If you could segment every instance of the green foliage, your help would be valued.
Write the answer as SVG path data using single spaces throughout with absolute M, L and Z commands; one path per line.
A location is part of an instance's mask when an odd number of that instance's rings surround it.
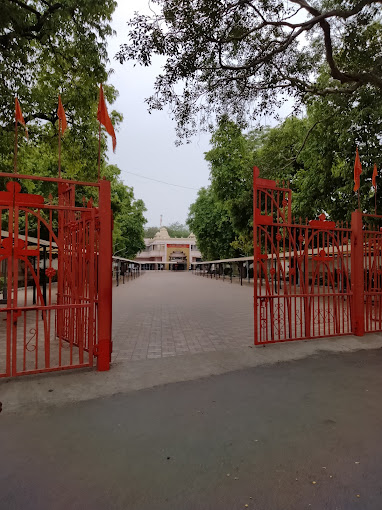
M 181 224 L 178 222 L 174 222 L 167 226 L 166 227 L 167 230 L 171 238 L 177 238 L 175 237 L 181 238 L 185 238 L 189 236 L 190 232 L 186 225 Z
M 150 238 L 152 239 L 159 230 L 159 227 L 152 226 L 150 227 L 145 227 L 144 230 L 144 237 L 146 238 Z
M 187 238 L 190 234 L 190 232 L 186 225 L 180 224 L 179 222 L 175 222 L 165 226 L 171 238 Z M 153 227 L 146 227 L 144 230 L 144 236 L 147 238 L 153 238 L 158 231 L 159 231 L 160 227 L 151 226 Z
M 69 122 L 76 131 L 76 137 L 87 132 L 87 121 L 97 97 L 98 83 L 107 81 L 107 53 L 106 38 L 113 33 L 110 26 L 111 17 L 116 5 L 115 0 L 107 0 L 101 3 L 90 0 L 66 0 L 62 2 L 43 2 L 39 0 L 17 1 L 5 0 L 2 4 L 2 15 L 0 21 L 0 73 L 2 77 L 0 84 L 0 124 L 12 130 L 14 114 L 14 95 L 19 95 L 26 122 L 37 119 L 54 123 L 57 119 L 57 95 L 60 90 Z M 114 93 L 110 88 L 107 92 L 107 98 L 112 101 Z
M 141 199 L 136 200 L 134 197 L 133 189 L 125 185 L 119 178 L 121 172 L 115 165 L 110 165 L 105 168 L 105 175 L 107 179 L 111 181 L 111 201 L 114 218 L 113 241 L 113 253 L 126 258 L 134 258 L 137 253 L 146 247 L 143 240 L 144 234 L 144 224 L 147 222 L 143 215 L 146 210 L 144 203 Z
M 189 215 L 187 223 L 197 238 L 197 243 L 204 260 L 213 260 L 237 256 L 237 251 L 231 246 L 235 236 L 229 216 L 224 204 L 217 199 L 213 191 L 209 188 L 200 188 L 196 201 L 190 207 Z
M 102 3 L 89 0 L 66 0 L 62 2 L 43 2 L 39 0 L 21 1 L 4 0 L 1 7 L 0 30 L 0 129 L 0 172 L 10 172 L 13 168 L 14 140 L 14 96 L 18 96 L 29 133 L 29 143 L 25 139 L 23 126 L 19 128 L 18 173 L 58 177 L 58 120 L 57 116 L 58 96 L 60 91 L 68 122 L 68 128 L 62 139 L 62 177 L 84 181 L 94 181 L 97 177 L 98 123 L 96 118 L 99 84 L 107 81 L 107 37 L 112 34 L 110 23 L 116 4 L 116 0 L 106 0 Z M 117 167 L 107 165 L 106 150 L 106 137 L 102 136 L 101 148 L 101 173 L 111 181 L 114 219 L 114 246 L 121 256 L 132 257 L 143 247 L 144 203 L 140 200 L 135 200 L 132 189 L 124 185 L 120 179 L 120 171 Z M 23 191 L 37 193 L 46 197 L 51 193 L 56 195 L 56 187 L 49 182 L 23 181 Z M 97 203 L 94 189 L 79 190 L 76 200 L 80 205 L 83 199 L 92 198 Z M 111 85 L 104 85 L 105 98 L 112 104 L 117 96 L 117 91 Z M 122 115 L 112 110 L 110 115 L 115 128 L 122 119 Z M 6 183 L 0 182 L 1 189 Z
M 57 3 L 44 2 L 33 0 L 27 2 L 5 0 L 0 25 L 0 111 L 0 171 L 10 171 L 13 165 L 14 97 L 18 96 L 28 128 L 30 141 L 26 142 L 22 127 L 19 128 L 19 172 L 57 176 L 57 147 L 58 121 L 57 114 L 58 95 L 60 91 L 69 126 L 62 141 L 62 163 L 63 177 L 95 180 L 97 173 L 98 127 L 96 117 L 99 83 L 107 81 L 107 53 L 106 38 L 113 33 L 109 23 L 116 4 L 115 0 L 107 0 L 101 4 L 90 0 L 67 0 Z M 105 95 L 111 104 L 115 99 L 118 92 L 111 86 L 105 86 Z M 117 124 L 123 116 L 112 111 L 112 121 Z M 102 154 L 107 150 L 103 139 Z
M 357 197 L 353 190 L 353 170 L 356 148 L 358 146 L 363 167 L 360 193 L 362 209 L 371 213 L 374 209 L 374 193 L 371 189 L 371 177 L 374 163 L 382 170 L 382 96 L 371 89 L 361 89 L 350 98 L 343 96 L 334 96 L 316 99 L 309 102 L 306 116 L 300 119 L 293 117 L 288 119 L 276 128 L 268 130 L 266 136 L 262 136 L 262 144 L 255 152 L 255 160 L 261 171 L 263 177 L 289 180 L 293 191 L 293 211 L 296 216 L 313 218 L 322 212 L 328 213 L 333 220 L 350 220 L 351 213 L 357 206 Z
M 177 121 L 179 137 L 187 137 L 198 129 L 200 122 L 208 127 L 215 115 L 219 118 L 226 113 L 238 123 L 258 116 L 258 112 L 274 114 L 275 107 L 282 105 L 282 97 L 294 98 L 296 106 L 306 102 L 307 97 L 329 97 L 333 95 L 349 96 L 367 89 L 382 94 L 382 68 L 381 64 L 382 46 L 381 0 L 263 0 L 259 1 L 203 0 L 156 0 L 150 15 L 136 14 L 129 22 L 130 31 L 128 43 L 121 46 L 117 58 L 121 61 L 132 60 L 149 67 L 154 56 L 159 55 L 165 59 L 161 72 L 156 78 L 153 95 L 147 99 L 149 109 L 161 109 L 169 105 Z
M 252 164 L 260 167 L 261 177 L 289 181 L 293 194 L 293 214 L 297 217 L 312 219 L 324 211 L 332 219 L 338 221 L 350 221 L 351 212 L 357 208 L 357 196 L 353 191 L 353 170 L 356 149 L 358 145 L 363 168 L 360 192 L 362 210 L 370 213 L 374 211 L 374 190 L 370 187 L 374 162 L 382 173 L 382 96 L 373 89 L 361 89 L 350 98 L 343 96 L 330 96 L 309 101 L 306 114 L 303 118 L 291 117 L 276 127 L 252 131 L 243 135 L 237 125 L 224 118 L 211 139 L 212 149 L 205 155 L 211 170 L 211 184 L 208 190 L 204 190 L 190 209 L 189 224 L 196 236 L 204 256 L 214 253 L 216 258 L 224 258 L 228 247 L 241 255 L 251 254 L 252 245 Z M 229 226 L 224 233 L 230 232 L 230 237 L 223 240 L 223 234 L 219 227 L 220 215 L 227 220 Z M 377 192 L 378 213 L 382 211 L 382 194 Z M 382 184 L 380 177 L 377 183 L 380 188 Z
M 232 231 L 236 234 L 231 242 L 237 253 L 248 254 L 251 250 L 250 246 L 252 237 L 251 230 L 252 221 L 251 206 L 253 198 L 252 187 L 252 170 L 254 163 L 251 141 L 244 136 L 237 125 L 224 116 L 219 123 L 219 127 L 213 135 L 211 141 L 212 149 L 205 154 L 205 158 L 210 164 L 211 191 L 217 201 L 221 203 L 221 207 L 226 211 L 232 226 Z

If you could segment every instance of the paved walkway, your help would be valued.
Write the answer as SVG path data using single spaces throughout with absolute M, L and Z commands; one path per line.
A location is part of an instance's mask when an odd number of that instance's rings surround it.
M 180 381 L 186 381 L 248 368 L 274 364 L 316 356 L 324 352 L 341 353 L 382 348 L 382 334 L 369 334 L 362 337 L 346 336 L 275 344 L 259 347 L 253 346 L 252 288 L 195 276 L 189 273 L 148 272 L 141 277 L 113 289 L 114 308 L 113 325 L 114 348 L 111 371 L 101 373 L 94 370 L 78 370 L 0 380 L 0 400 L 3 404 L 3 416 L 11 412 L 34 413 L 43 407 L 58 406 L 67 403 L 94 399 Z
M 239 286 L 223 280 L 212 280 L 184 272 L 164 272 L 147 272 L 140 278 L 114 288 L 113 300 L 114 304 L 113 317 L 113 361 L 149 359 L 207 352 L 241 346 L 253 345 L 253 286 Z
M 0 471 L 0 508 L 8 509 L 154 510 L 242 510 L 324 510 L 378 510 L 382 507 L 381 465 L 382 445 L 380 438 L 382 415 L 380 401 L 382 336 L 377 334 L 292 342 L 257 348 L 253 346 L 251 289 L 180 273 L 147 273 L 143 277 L 114 289 L 114 363 L 109 373 L 86 370 L 26 377 L 0 381 L 0 399 L 4 407 L 0 417 L 0 448 L 4 469 Z

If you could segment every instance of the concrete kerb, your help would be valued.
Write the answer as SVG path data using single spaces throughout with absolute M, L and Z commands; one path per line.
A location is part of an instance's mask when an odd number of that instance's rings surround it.
M 319 355 L 323 352 L 340 353 L 382 348 L 382 334 L 369 334 L 363 337 L 348 336 L 322 339 L 290 342 L 259 347 L 251 346 L 165 358 L 120 362 L 116 361 L 109 372 L 98 372 L 91 370 L 64 372 L 57 374 L 46 374 L 42 376 L 28 376 L 0 381 L 0 399 L 3 405 L 3 413 L 32 413 L 53 406 L 57 406 L 139 390 L 165 384 L 191 380 L 259 366 L 293 361 Z

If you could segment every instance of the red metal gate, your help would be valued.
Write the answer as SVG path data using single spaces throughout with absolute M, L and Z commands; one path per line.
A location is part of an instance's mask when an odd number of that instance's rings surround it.
M 352 322 L 351 311 L 352 307 L 351 272 L 351 230 L 347 224 L 336 224 L 325 219 L 325 215 L 321 215 L 318 220 L 296 222 L 291 213 L 291 190 L 284 185 L 279 186 L 273 181 L 259 178 L 259 170 L 254 168 L 254 272 L 255 344 L 261 344 L 300 339 L 345 335 L 352 332 Z
M 360 290 L 362 297 L 361 299 L 364 304 L 364 332 L 382 331 L 382 232 L 380 226 L 382 222 L 382 216 L 376 215 L 367 215 L 363 215 L 363 258 L 364 262 L 363 271 L 361 275 Z
M 106 371 L 109 367 L 111 348 L 111 229 L 110 182 L 91 183 L 34 177 L 35 181 L 44 181 L 54 193 L 46 200 L 40 195 L 21 193 L 21 185 L 15 179 L 8 182 L 5 191 L 0 192 L 0 212 L 1 230 L 0 263 L 2 300 L 0 306 L 0 376 L 13 376 L 66 369 L 92 366 L 94 357 L 98 355 L 98 368 Z M 99 203 L 99 208 L 94 207 L 92 201 L 81 200 L 81 194 L 90 187 Z M 25 180 L 33 177 L 1 173 L 0 177 Z

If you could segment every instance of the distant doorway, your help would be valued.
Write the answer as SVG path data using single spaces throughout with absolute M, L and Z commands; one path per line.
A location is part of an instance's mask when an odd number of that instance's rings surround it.
M 171 262 L 170 267 L 173 271 L 182 271 L 186 270 L 187 266 L 187 255 L 184 251 L 178 250 L 176 251 L 172 251 L 169 257 L 169 261 Z
M 177 264 L 172 264 L 172 270 L 175 271 L 185 271 L 186 269 L 186 263 L 175 263 Z

